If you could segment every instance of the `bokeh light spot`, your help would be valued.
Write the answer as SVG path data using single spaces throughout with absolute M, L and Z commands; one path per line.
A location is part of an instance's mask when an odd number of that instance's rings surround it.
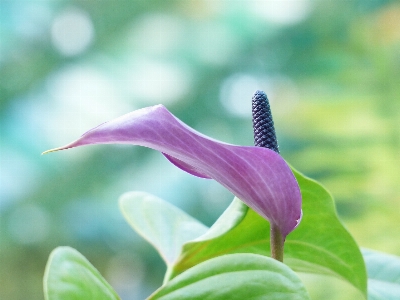
M 248 74 L 242 74 L 238 73 L 232 75 L 224 80 L 220 92 L 220 100 L 226 110 L 233 115 L 240 117 L 246 118 L 251 116 L 251 98 L 256 90 L 263 90 L 267 92 L 267 85 L 260 80 L 260 77 L 256 77 L 252 75 Z
M 270 0 L 266 1 L 253 1 L 249 2 L 252 12 L 257 16 L 269 22 L 279 25 L 293 25 L 298 23 L 304 20 L 308 17 L 312 10 L 312 4 L 310 0 L 285 0 L 275 1 Z
M 189 91 L 192 85 L 191 74 L 188 70 L 175 64 L 155 60 L 141 59 L 138 61 L 132 63 L 132 67 L 126 75 L 128 79 L 128 83 L 126 85 L 128 93 L 134 98 L 144 102 L 145 105 L 149 105 L 162 103 L 165 105 L 169 105 L 182 99 Z
M 94 36 L 94 30 L 92 22 L 89 16 L 85 12 L 75 8 L 71 8 L 66 10 L 56 17 L 51 28 L 51 36 L 54 47 L 62 54 L 66 56 L 74 56 L 82 53 L 89 47 L 93 40 Z

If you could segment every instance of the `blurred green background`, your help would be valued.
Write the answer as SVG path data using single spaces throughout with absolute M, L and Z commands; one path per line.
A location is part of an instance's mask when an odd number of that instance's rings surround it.
M 144 148 L 127 146 L 93 146 L 40 156 L 42 151 L 70 142 L 92 127 L 138 108 L 161 103 L 184 122 L 207 135 L 233 144 L 252 145 L 251 98 L 256 89 L 263 89 L 270 97 L 281 153 L 287 161 L 300 171 L 324 184 L 334 196 L 341 219 L 361 246 L 400 255 L 400 8 L 399 1 L 372 0 L 326 1 L 299 0 L 287 1 L 147 1 L 143 0 L 119 1 L 104 0 L 48 1 L 0 0 L 0 115 L 1 141 L 0 166 L 0 299 L 43 299 L 41 280 L 47 258 L 52 249 L 60 245 L 68 245 L 77 249 L 93 263 L 124 299 L 143 299 L 160 285 L 165 268 L 157 253 L 127 225 L 118 210 L 118 196 L 130 190 L 148 191 L 171 202 L 208 225 L 212 224 L 232 199 L 232 195 L 214 182 L 193 177 L 175 168 L 159 153 Z M 314 299 L 355 299 L 361 295 L 336 279 L 303 276 Z

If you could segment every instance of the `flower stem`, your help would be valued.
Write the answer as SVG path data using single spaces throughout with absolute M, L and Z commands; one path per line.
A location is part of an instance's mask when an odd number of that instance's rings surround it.
M 271 253 L 271 257 L 281 262 L 283 262 L 283 261 L 284 239 L 277 225 L 271 223 L 270 239 Z

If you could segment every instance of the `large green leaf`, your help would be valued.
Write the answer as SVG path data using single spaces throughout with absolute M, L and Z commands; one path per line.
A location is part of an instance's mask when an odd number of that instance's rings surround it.
M 296 271 L 318 274 L 334 275 L 347 281 L 359 290 L 366 296 L 366 271 L 362 256 L 358 247 L 354 240 L 338 219 L 332 197 L 321 185 L 293 170 L 301 189 L 303 200 L 303 218 L 298 228 L 288 236 L 285 245 L 284 262 Z M 172 278 L 199 263 L 220 255 L 231 253 L 253 253 L 265 255 L 269 255 L 270 249 L 269 233 L 270 229 L 269 223 L 243 204 L 236 198 L 225 212 L 210 229 L 207 233 L 196 240 L 185 244 L 178 261 L 169 275 Z
M 44 295 L 46 300 L 85 300 L 89 299 L 104 300 L 113 300 L 120 299 L 116 293 L 112 288 L 96 269 L 90 263 L 86 258 L 73 248 L 67 247 L 58 247 L 51 252 L 47 263 L 43 282 L 44 288 Z
M 121 196 L 120 201 L 120 208 L 125 218 L 132 227 L 136 231 L 156 248 L 167 265 L 171 266 L 175 261 L 179 255 L 183 244 L 198 237 L 206 232 L 208 228 L 197 220 L 187 214 L 169 203 L 148 193 L 140 192 L 130 192 Z
M 363 249 L 362 251 L 367 268 L 368 276 L 368 300 L 396 300 L 400 299 L 400 257 L 370 250 Z
M 211 259 L 199 264 L 179 275 L 155 292 L 149 299 L 175 300 L 177 299 L 182 300 L 186 299 L 195 300 L 223 300 L 227 299 L 234 300 L 250 299 L 297 300 L 309 299 L 306 289 L 298 277 L 289 267 L 273 259 L 263 256 L 255 254 L 230 254 Z

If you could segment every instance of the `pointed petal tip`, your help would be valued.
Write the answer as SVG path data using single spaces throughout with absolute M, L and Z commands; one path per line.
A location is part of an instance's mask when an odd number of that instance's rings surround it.
M 54 149 L 50 149 L 45 151 L 40 154 L 43 155 L 53 152 L 55 152 L 61 150 L 60 148 L 52 148 Z
M 51 149 L 45 151 L 40 154 L 43 155 L 53 152 L 57 152 L 63 150 L 65 150 L 73 147 L 69 145 L 65 146 L 64 146 Z

